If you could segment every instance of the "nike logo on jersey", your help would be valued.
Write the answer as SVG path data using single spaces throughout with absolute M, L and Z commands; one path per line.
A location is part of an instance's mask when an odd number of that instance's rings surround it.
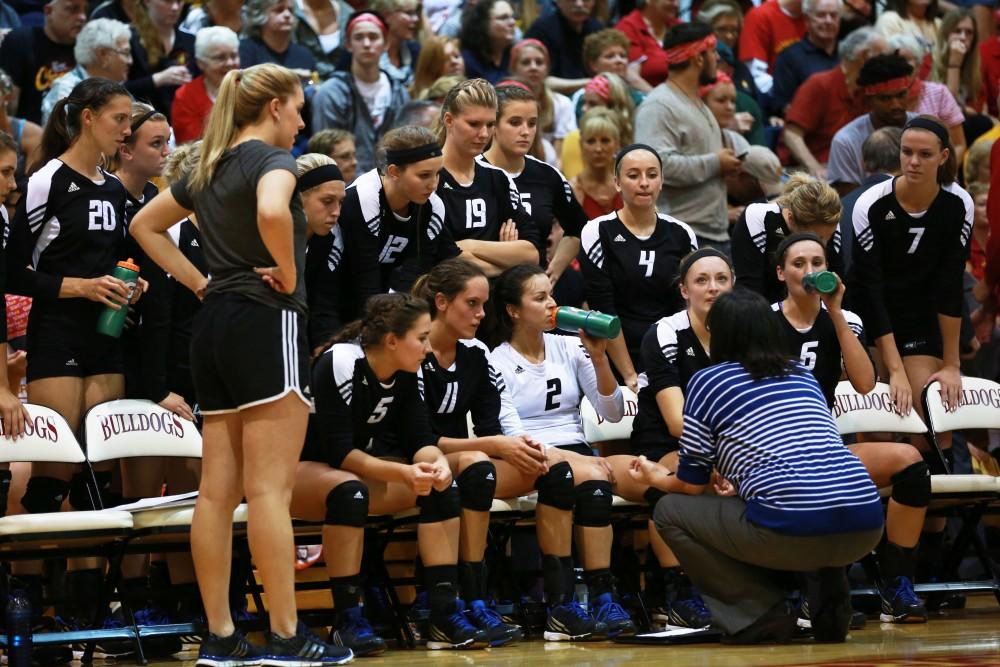
M 361 493 L 363 492 L 357 491 L 353 497 L 354 499 L 363 500 L 365 496 Z
M 80 189 L 75 182 L 71 182 L 71 183 L 68 188 L 67 192 L 70 193 L 76 192 L 80 190 Z
M 626 242 L 626 239 L 620 234 L 619 234 L 614 238 L 614 242 L 619 243 Z
M 885 218 L 885 221 L 895 220 L 897 218 L 896 217 L 892 211 L 889 211 Z
M 689 347 L 686 352 L 687 355 L 692 357 L 696 356 L 693 348 Z
M 518 374 L 525 372 L 525 371 L 519 364 L 515 369 L 515 373 Z

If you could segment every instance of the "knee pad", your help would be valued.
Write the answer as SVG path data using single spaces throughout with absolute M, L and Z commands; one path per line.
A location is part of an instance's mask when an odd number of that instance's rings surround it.
M 928 506 L 931 496 L 931 487 L 930 470 L 926 462 L 920 462 L 914 463 L 891 477 L 892 487 L 891 498 L 897 502 L 907 506 L 920 508 Z
M 566 511 L 573 509 L 575 499 L 574 492 L 575 482 L 570 464 L 565 461 L 560 461 L 548 469 L 550 470 L 536 480 L 535 487 L 538 492 L 538 503 Z
M 948 470 L 942 467 L 941 459 L 935 450 L 920 453 L 931 474 L 947 474 Z M 950 459 L 951 450 L 949 449 L 944 451 L 945 462 L 949 466 L 953 465 Z
M 457 484 L 453 479 L 451 486 L 443 492 L 433 490 L 426 496 L 419 496 L 416 503 L 420 509 L 419 523 L 435 523 L 459 517 L 461 511 L 460 496 Z
M 359 528 L 363 528 L 367 521 L 369 506 L 369 495 L 367 486 L 363 482 L 356 480 L 351 480 L 342 483 L 330 491 L 326 498 L 326 512 L 323 524 L 335 526 L 345 526 Z
M 655 507 L 661 498 L 667 495 L 666 492 L 651 486 L 644 492 L 643 497 L 650 507 Z
M 21 500 L 21 504 L 28 513 L 51 513 L 60 511 L 63 501 L 69 493 L 70 483 L 65 481 L 48 477 L 33 477 L 29 479 L 25 493 Z
M 87 511 L 101 509 L 95 506 L 91 496 L 94 491 L 89 484 L 89 476 L 84 470 L 73 475 L 69 483 L 69 501 L 72 508 L 77 511 Z M 117 500 L 121 498 L 120 494 L 109 494 L 110 486 L 112 479 L 112 471 L 95 471 L 102 507 L 108 507 L 120 504 Z
M 574 525 L 586 527 L 605 527 L 611 525 L 611 512 L 613 499 L 611 482 L 602 480 L 585 481 L 578 485 L 575 490 L 576 500 L 574 514 Z
M 485 512 L 491 509 L 496 487 L 496 467 L 491 461 L 478 461 L 465 468 L 457 479 L 461 508 L 474 511 Z

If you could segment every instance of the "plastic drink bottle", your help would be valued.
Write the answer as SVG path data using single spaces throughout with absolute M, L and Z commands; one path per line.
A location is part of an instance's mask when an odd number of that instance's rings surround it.
M 837 276 L 833 273 L 829 271 L 820 271 L 806 274 L 803 278 L 802 283 L 805 290 L 811 292 L 817 292 L 823 294 L 829 294 L 835 292 L 837 288 L 838 282 Z
M 594 337 L 612 339 L 617 337 L 621 331 L 620 319 L 616 316 L 593 311 L 585 310 L 573 307 L 563 306 L 556 309 L 552 317 L 552 328 L 557 328 L 564 331 L 573 332 L 582 329 L 588 334 Z
M 121 335 L 128 312 L 128 303 L 124 303 L 120 309 L 116 310 L 109 307 L 105 307 L 98 319 L 97 332 L 117 338 Z M 134 293 L 139 275 L 139 268 L 130 257 L 128 260 L 119 262 L 111 275 L 125 282 L 128 288 L 129 302 Z

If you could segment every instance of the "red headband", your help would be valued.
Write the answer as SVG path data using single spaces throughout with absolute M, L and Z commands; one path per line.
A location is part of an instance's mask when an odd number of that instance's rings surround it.
M 705 97 L 711 90 L 720 85 L 729 84 L 733 83 L 731 77 L 724 72 L 720 70 L 717 73 L 715 82 L 699 87 L 699 97 Z
M 376 25 L 383 34 L 384 37 L 388 32 L 387 26 L 385 24 L 379 17 L 372 13 L 367 12 L 359 15 L 349 22 L 346 31 L 346 35 L 350 35 L 355 26 L 360 23 L 370 23 Z
M 593 93 L 606 103 L 612 103 L 611 88 L 608 79 L 602 76 L 596 76 L 588 81 L 584 88 L 585 92 Z
M 705 51 L 716 48 L 717 42 L 717 38 L 713 33 L 700 40 L 680 44 L 665 50 L 668 64 L 680 64 Z
M 520 81 L 511 79 L 502 80 L 496 84 L 496 88 L 508 86 L 522 89 L 534 95 L 534 93 L 528 85 Z
M 911 79 L 908 75 L 888 80 L 880 83 L 864 86 L 863 91 L 866 96 L 871 96 L 887 92 L 898 92 L 909 88 L 911 84 Z
M 542 52 L 547 63 L 551 62 L 549 52 L 544 43 L 534 38 L 526 38 L 515 44 L 511 49 L 510 59 L 512 63 L 516 61 L 518 55 L 522 49 L 530 46 L 536 48 Z

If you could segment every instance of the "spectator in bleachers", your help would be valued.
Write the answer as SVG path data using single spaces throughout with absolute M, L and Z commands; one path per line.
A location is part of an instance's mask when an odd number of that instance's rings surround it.
M 274 63 L 293 70 L 304 82 L 312 79 L 316 71 L 316 58 L 306 47 L 293 42 L 293 35 L 297 21 L 292 11 L 292 0 L 248 0 L 243 9 L 244 17 L 244 33 L 239 45 L 240 67 L 245 68 L 264 63 Z
M 3 328 L 0 332 L 2 339 L 0 343 L 0 417 L 3 421 L 5 438 L 10 438 L 20 435 L 29 416 L 16 394 L 12 392 L 8 382 L 7 310 L 6 302 L 2 303 Z M 7 198 L 17 187 L 15 177 L 18 159 L 18 144 L 10 134 L 0 131 L 0 204 L 4 204 Z M 11 480 L 10 470 L 4 469 L 0 471 L 0 518 L 6 513 L 8 491 Z M 0 218 L 5 235 L 10 227 L 6 209 L 0 205 Z M 0 280 L 6 282 L 6 276 L 0 276 Z M 2 268 L 6 270 L 6 264 Z
M 397 118 L 394 127 L 413 126 L 425 127 L 429 129 L 433 127 L 440 115 L 441 105 L 435 101 L 431 100 L 409 100 L 400 110 Z
M 388 73 L 390 77 L 399 80 L 408 88 L 413 82 L 415 66 L 418 60 L 421 46 L 417 39 L 421 24 L 422 9 L 417 0 L 373 0 L 370 7 L 385 19 L 387 28 L 386 35 L 386 49 L 380 63 L 381 69 Z
M 976 25 L 971 11 L 967 9 L 957 9 L 947 12 L 941 20 L 938 43 L 934 51 L 932 79 L 946 85 L 965 114 L 965 144 L 970 145 L 982 134 L 992 128 L 994 121 L 984 114 L 986 105 L 983 95 L 982 77 Z
M 307 151 L 311 153 L 319 153 L 330 157 L 335 160 L 344 178 L 345 183 L 349 185 L 354 181 L 357 173 L 357 157 L 354 139 L 352 134 L 346 130 L 340 129 L 325 129 L 313 134 L 309 141 Z
M 639 73 L 639 63 L 635 62 L 630 63 L 628 55 L 629 39 L 616 29 L 608 28 L 589 35 L 585 38 L 583 56 L 587 70 L 595 75 L 606 73 L 614 74 L 626 81 L 636 106 L 641 103 L 645 96 L 652 88 Z M 578 118 L 583 115 L 582 102 L 584 89 L 580 89 L 572 97 Z
M 421 99 L 421 94 L 432 84 L 441 77 L 450 75 L 465 77 L 465 64 L 458 39 L 439 36 L 432 36 L 424 40 L 414 70 L 414 76 L 409 92 L 412 99 Z
M 409 99 L 406 89 L 399 81 L 392 79 L 381 69 L 379 64 L 386 45 L 386 27 L 384 22 L 375 12 L 357 12 L 350 21 L 346 30 L 347 48 L 352 54 L 351 70 L 347 72 L 336 72 L 316 90 L 312 100 L 312 126 L 315 131 L 332 128 L 343 129 L 353 132 L 357 151 L 358 170 L 362 172 L 370 171 L 374 166 L 375 149 L 378 142 L 394 125 L 396 116 Z
M 981 141 L 977 141 L 968 153 L 962 169 L 963 182 L 968 185 L 974 183 L 990 183 L 992 168 L 1000 168 L 1000 165 L 992 166 L 990 158 L 995 139 L 988 139 Z
M 148 101 L 160 111 L 169 117 L 174 96 L 178 88 L 191 80 L 194 66 L 194 37 L 176 28 L 182 6 L 180 0 L 147 0 L 136 7 L 138 13 L 147 12 L 149 20 L 139 21 L 131 42 L 133 61 L 127 86 L 136 98 Z
M 16 10 L 5 2 L 0 2 L 0 40 L 11 30 L 21 27 L 21 22 L 20 17 Z
M 201 29 L 195 39 L 195 57 L 201 74 L 177 90 L 171 110 L 171 119 L 176 143 L 181 144 L 201 137 L 210 112 L 225 74 L 240 67 L 239 44 L 239 37 L 228 28 L 223 26 L 211 26 Z
M 697 21 L 710 25 L 720 44 L 724 44 L 735 53 L 738 51 L 740 34 L 743 27 L 743 12 L 739 4 L 734 0 L 709 0 L 700 6 L 697 15 Z
M 640 75 L 647 85 L 647 91 L 666 80 L 668 68 L 663 47 L 663 42 L 670 28 L 679 23 L 677 0 L 642 0 L 634 10 L 627 14 L 614 26 L 631 41 L 631 47 L 628 51 L 628 62 L 640 62 Z M 586 40 L 583 47 L 586 51 Z
M 732 50 L 721 42 L 715 47 L 719 55 L 718 71 L 727 75 L 733 82 L 737 91 L 737 97 L 736 106 L 737 112 L 746 112 L 751 114 L 757 123 L 758 121 L 763 127 L 764 115 L 760 105 L 757 100 L 759 94 L 749 69 L 745 64 L 737 60 Z
M 468 5 L 461 14 L 461 31 L 459 35 L 462 56 L 464 60 L 464 73 L 470 78 L 483 78 L 494 84 L 510 73 L 511 49 L 514 42 L 516 16 L 512 5 L 506 0 L 481 0 L 472 5 Z
M 887 9 L 881 12 L 875 24 L 875 28 L 887 39 L 896 34 L 910 34 L 923 42 L 928 47 L 933 49 L 938 40 L 939 9 L 937 0 L 888 0 L 886 4 Z
M 13 82 L 12 101 L 15 116 L 37 123 L 41 120 L 41 106 L 43 95 L 57 79 L 72 70 L 76 64 L 73 48 L 76 38 L 87 20 L 85 0 L 51 0 L 44 8 L 45 19 L 43 27 L 24 26 L 11 31 L 0 44 L 0 63 Z
M 75 68 L 55 81 L 43 97 L 41 106 L 42 122 L 46 123 L 53 107 L 57 101 L 69 95 L 70 91 L 82 80 L 92 77 L 102 77 L 113 81 L 126 82 L 132 62 L 130 42 L 131 32 L 127 24 L 111 19 L 93 19 L 85 25 L 78 35 L 74 48 L 74 56 L 77 64 Z
M 555 91 L 566 94 L 572 93 L 585 84 L 587 75 L 583 59 L 583 41 L 586 36 L 600 30 L 604 27 L 594 16 L 595 0 L 555 0 L 556 11 L 540 16 L 526 32 L 525 37 L 537 39 L 545 45 L 550 55 L 550 78 L 547 84 Z
M 902 127 L 908 120 L 917 115 L 906 111 L 911 82 L 912 68 L 904 58 L 896 53 L 874 57 L 866 62 L 858 76 L 858 83 L 872 111 L 853 120 L 838 131 L 834 136 L 830 151 L 827 178 L 841 195 L 851 191 L 863 181 L 865 174 L 861 156 L 861 148 L 864 141 L 874 130 L 884 126 Z
M 806 33 L 806 22 L 802 12 L 802 0 L 767 0 L 760 5 L 751 9 L 747 14 L 740 34 L 738 58 L 749 67 L 757 87 L 762 94 L 770 94 L 773 86 L 772 74 L 776 58 L 785 49 L 799 41 Z
M 8 111 L 13 93 L 13 83 L 9 75 L 0 68 L 0 131 L 4 132 L 11 136 L 18 148 L 18 161 L 17 174 L 23 174 L 25 170 L 25 163 L 32 163 L 36 157 L 34 152 L 40 145 L 42 134 L 42 128 L 37 124 L 22 118 L 11 116 Z
M 802 8 L 807 30 L 803 38 L 780 53 L 776 59 L 773 70 L 774 86 L 771 99 L 773 112 L 782 116 L 801 84 L 813 74 L 830 69 L 838 65 L 837 43 L 840 24 L 840 10 L 841 0 L 803 0 Z
M 699 86 L 713 82 L 716 78 L 717 55 L 715 36 L 706 24 L 679 24 L 673 28 L 665 41 L 670 67 L 668 80 L 653 90 L 636 112 L 636 141 L 650 145 L 658 152 L 663 164 L 663 188 L 658 202 L 660 209 L 689 224 L 699 237 L 698 246 L 707 244 L 726 248 L 729 240 L 724 177 L 740 170 L 740 161 L 731 149 L 723 147 L 721 130 L 714 116 L 698 95 Z
M 981 67 L 980 71 L 983 88 L 982 93 L 985 99 L 987 112 L 994 117 L 1000 116 L 1000 109 L 998 109 L 998 96 L 1000 96 L 1000 32 L 986 39 L 981 40 L 979 48 Z M 991 24 L 987 22 L 979 27 Z
M 421 93 L 420 99 L 433 101 L 439 104 L 443 103 L 444 99 L 450 90 L 461 83 L 466 80 L 466 76 L 447 75 L 439 78 L 435 81 Z
M 749 142 L 760 145 L 764 143 L 762 122 L 748 112 L 737 112 L 737 90 L 731 78 L 720 70 L 714 83 L 699 87 L 699 95 L 711 111 L 723 131 L 724 145 L 734 150 L 738 156 L 745 154 L 748 147 L 742 144 Z M 734 139 L 733 135 L 744 138 L 743 142 Z M 737 150 L 738 144 L 742 150 Z
M 297 21 L 294 34 L 293 41 L 309 50 L 316 61 L 316 71 L 320 81 L 325 81 L 336 69 L 337 62 L 344 55 L 344 46 L 341 41 L 343 36 L 341 21 L 342 5 L 336 0 L 302 0 L 294 4 L 293 12 Z
M 511 73 L 523 81 L 539 101 L 540 109 L 539 121 L 541 137 L 551 145 L 556 155 L 560 155 L 566 136 L 576 129 L 576 116 L 572 102 L 568 97 L 550 88 L 547 82 L 550 71 L 550 54 L 544 44 L 536 39 L 526 38 L 515 45 L 511 50 Z
M 633 95 L 624 79 L 612 73 L 598 74 L 584 86 L 578 107 L 581 113 L 597 108 L 607 108 L 617 112 L 617 120 L 620 124 L 620 147 L 632 143 L 637 106 Z M 563 142 L 561 158 L 561 169 L 568 178 L 572 178 L 584 168 L 581 152 L 580 133 L 578 128 L 568 134 Z
M 579 129 L 582 170 L 573 177 L 570 182 L 576 197 L 583 208 L 589 220 L 606 215 L 623 207 L 623 202 L 615 184 L 614 171 L 614 160 L 622 145 L 622 120 L 620 114 L 605 107 L 596 107 L 587 111 L 581 120 Z
M 797 91 L 786 113 L 783 143 L 787 150 L 783 154 L 783 162 L 800 164 L 816 177 L 826 178 L 831 140 L 839 129 L 867 110 L 867 101 L 857 82 L 858 74 L 866 60 L 889 50 L 885 41 L 873 28 L 861 28 L 847 36 L 839 45 L 840 64 L 830 70 L 812 75 Z
M 200 7 L 192 7 L 181 24 L 181 30 L 195 36 L 203 27 L 218 26 L 227 27 L 237 34 L 241 34 L 244 26 L 243 10 L 244 0 L 202 0 Z

